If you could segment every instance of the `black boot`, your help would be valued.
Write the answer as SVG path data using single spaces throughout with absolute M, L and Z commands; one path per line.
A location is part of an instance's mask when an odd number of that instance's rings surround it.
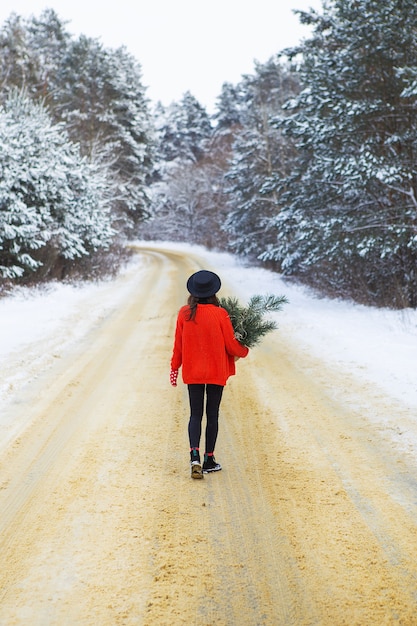
M 208 473 L 221 470 L 222 468 L 220 464 L 216 462 L 216 461 L 213 455 L 204 454 L 204 458 L 203 469 L 203 473 Z

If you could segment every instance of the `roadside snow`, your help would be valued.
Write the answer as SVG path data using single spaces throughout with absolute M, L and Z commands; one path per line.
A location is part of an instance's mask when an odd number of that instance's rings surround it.
M 19 396 L 24 386 L 53 364 L 65 350 L 74 345 L 114 309 L 131 288 L 129 277 L 132 273 L 146 270 L 138 266 L 139 262 L 137 258 L 124 269 L 116 280 L 104 280 L 97 283 L 81 283 L 77 285 L 54 283 L 38 288 L 19 288 L 9 297 L 0 298 L 0 369 L 2 374 L 0 380 L 0 427 L 9 423 L 9 417 L 5 407 L 10 401 L 19 403 Z
M 417 408 L 417 386 L 415 370 L 417 358 L 417 310 L 396 311 L 377 309 L 317 297 L 305 288 L 286 283 L 279 275 L 264 269 L 248 267 L 230 254 L 209 252 L 202 247 L 163 242 L 143 242 L 144 245 L 184 251 L 196 256 L 217 272 L 243 302 L 256 293 L 286 295 L 290 303 L 277 315 L 278 327 L 321 358 L 380 386 L 386 393 L 410 408 Z M 74 286 L 58 284 L 41 289 L 21 289 L 12 296 L 0 299 L 0 366 L 3 374 L 0 384 L 0 410 L 17 391 L 16 383 L 30 380 L 38 370 L 47 367 L 65 347 L 73 345 L 92 327 L 116 307 L 129 288 L 129 275 L 145 270 L 138 255 L 125 269 L 117 279 L 96 284 Z M 0 425 L 7 419 L 3 410 Z
M 284 283 L 280 278 L 272 273 L 259 269 L 253 270 L 249 269 L 245 277 L 236 273 L 236 282 L 243 292 L 260 293 L 268 292 L 287 295 L 289 302 L 276 317 L 280 328 L 288 331 L 307 347 L 308 345 L 318 356 L 345 368 L 377 384 L 395 398 L 413 406 L 417 407 L 417 380 L 416 376 L 417 354 L 417 310 L 397 311 L 367 307 L 347 302 L 315 297 L 308 289 Z M 228 269 L 228 278 L 233 274 Z

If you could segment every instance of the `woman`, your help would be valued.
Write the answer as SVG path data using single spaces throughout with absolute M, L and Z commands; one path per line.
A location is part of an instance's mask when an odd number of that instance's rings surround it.
M 214 459 L 214 452 L 218 431 L 218 418 L 223 389 L 229 377 L 235 373 L 235 360 L 247 356 L 249 350 L 235 339 L 233 328 L 227 312 L 219 304 L 216 294 L 221 286 L 221 280 L 214 272 L 202 270 L 193 274 L 187 281 L 187 288 L 190 294 L 187 305 L 183 306 L 178 313 L 171 367 L 170 381 L 173 386 L 177 385 L 178 370 L 182 366 L 182 380 L 188 387 L 190 406 L 190 418 L 188 427 L 191 461 L 191 478 L 203 478 L 203 473 L 221 470 L 221 465 Z M 205 397 L 206 399 L 206 413 L 205 450 L 203 466 L 200 459 L 200 441 Z

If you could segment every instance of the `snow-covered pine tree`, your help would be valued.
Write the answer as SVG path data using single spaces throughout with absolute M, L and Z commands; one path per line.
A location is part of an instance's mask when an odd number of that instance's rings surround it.
M 15 89 L 25 89 L 26 94 L 34 98 L 41 98 L 45 101 L 49 100 L 56 87 L 57 70 L 65 53 L 70 37 L 63 23 L 53 9 L 47 9 L 41 13 L 39 18 L 32 16 L 26 19 L 13 13 L 0 28 L 0 80 L 2 100 Z
M 287 175 L 288 150 L 291 150 L 290 143 L 279 131 L 271 125 L 271 120 L 282 111 L 282 104 L 298 91 L 298 83 L 295 75 L 281 63 L 272 57 L 266 64 L 255 64 L 255 74 L 244 78 L 239 87 L 241 104 L 240 117 L 243 126 L 236 136 L 233 146 L 233 157 L 226 175 L 228 181 L 229 213 L 224 226 L 234 250 L 241 254 L 255 257 L 264 252 L 268 244 L 275 240 L 275 230 L 271 231 L 270 222 L 279 209 L 279 202 L 273 183 L 276 176 L 283 177 Z
M 113 234 L 109 209 L 106 199 L 107 181 L 97 168 L 81 157 L 78 146 L 70 142 L 62 125 L 54 125 L 44 107 L 15 92 L 0 109 L 0 275 L 7 279 L 19 278 L 36 271 L 46 275 L 54 270 L 55 266 L 87 255 L 110 244 Z
M 148 206 L 147 187 L 152 166 L 153 152 L 153 123 L 142 83 L 140 64 L 123 48 L 112 50 L 106 49 L 97 40 L 81 36 L 69 45 L 58 74 L 58 84 L 54 94 L 54 112 L 57 119 L 65 122 L 71 139 L 80 143 L 83 155 L 99 160 L 110 169 L 113 182 L 112 209 L 115 213 L 120 228 L 122 222 L 129 229 L 147 216 Z
M 216 131 L 220 132 L 238 127 L 242 125 L 242 109 L 245 110 L 242 101 L 242 94 L 239 88 L 239 85 L 234 85 L 226 81 L 222 86 L 220 94 L 216 100 L 216 110 L 213 118 L 216 123 Z
M 414 113 L 417 100 L 417 93 L 412 87 L 417 65 L 417 4 L 412 0 L 391 0 L 381 3 L 377 0 L 328 0 L 322 13 L 301 13 L 302 20 L 314 26 L 313 36 L 289 53 L 294 57 L 302 55 L 301 76 L 304 89 L 288 104 L 289 115 L 280 125 L 297 143 L 300 153 L 295 167 L 277 191 L 283 206 L 276 218 L 277 241 L 262 258 L 278 260 L 285 271 L 337 294 L 349 294 L 360 300 L 395 306 L 417 306 L 417 240 L 416 236 L 417 178 L 415 165 L 417 157 L 417 119 Z
M 210 118 L 206 110 L 188 90 L 179 101 L 164 107 L 160 104 L 157 109 L 157 119 L 156 123 L 157 131 L 157 142 L 158 152 L 161 161 L 168 162 L 176 160 L 195 163 L 202 157 L 206 140 L 211 137 L 212 129 Z
M 111 170 L 113 186 L 112 210 L 116 213 L 119 230 L 131 227 L 146 218 L 149 204 L 147 193 L 153 158 L 153 123 L 142 83 L 140 64 L 123 48 L 112 50 L 104 48 L 98 40 L 82 36 L 76 39 L 70 36 L 55 12 L 49 9 L 41 14 L 40 18 L 32 17 L 24 19 L 13 14 L 0 30 L 0 44 L 2 51 L 0 59 L 0 83 L 3 100 L 13 88 L 24 89 L 28 96 L 42 100 L 56 122 L 64 122 L 71 140 L 80 144 L 82 155 L 100 162 Z

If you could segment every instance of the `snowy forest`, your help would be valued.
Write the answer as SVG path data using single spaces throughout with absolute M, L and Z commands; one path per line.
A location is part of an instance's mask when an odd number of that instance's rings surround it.
M 140 62 L 125 49 L 107 49 L 96 39 L 68 34 L 66 25 L 52 9 L 27 20 L 13 13 L 0 29 L 0 292 L 7 293 L 14 285 L 75 277 L 92 278 L 116 269 L 125 252 L 127 242 L 137 238 L 183 241 L 233 253 L 333 297 L 341 297 L 367 304 L 397 308 L 417 307 L 417 4 L 412 0 L 324 0 L 321 11 L 298 12 L 300 21 L 310 26 L 311 34 L 294 49 L 280 50 L 265 63 L 254 62 L 253 74 L 243 75 L 237 84 L 224 83 L 211 116 L 189 91 L 177 103 L 150 105 L 142 79 Z

